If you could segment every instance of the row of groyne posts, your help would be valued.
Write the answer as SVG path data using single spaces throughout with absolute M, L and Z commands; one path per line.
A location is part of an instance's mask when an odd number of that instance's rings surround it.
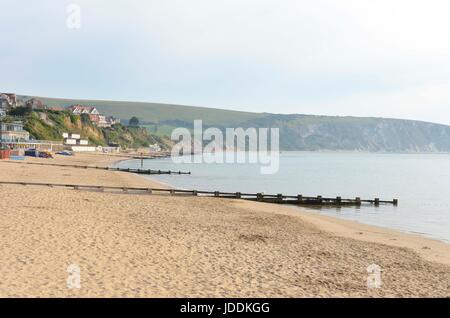
M 134 173 L 137 174 L 142 174 L 153 175 L 157 174 L 161 175 L 161 174 L 189 175 L 192 173 L 190 172 L 179 171 L 165 170 L 141 169 L 120 168 L 110 167 L 93 166 L 81 165 L 71 165 L 61 164 L 49 163 L 29 162 L 25 162 L 3 161 L 8 163 L 23 164 L 36 165 L 51 166 L 66 167 L 86 169 L 94 169 L 114 171 Z
M 144 194 L 163 193 L 174 195 L 207 196 L 219 198 L 240 199 L 263 202 L 282 204 L 287 204 L 319 206 L 361 206 L 363 203 L 378 206 L 381 204 L 389 204 L 398 205 L 398 200 L 387 201 L 376 198 L 373 200 L 364 200 L 360 198 L 350 199 L 342 199 L 341 197 L 329 198 L 320 196 L 314 197 L 309 197 L 301 195 L 292 196 L 280 194 L 275 195 L 260 193 L 222 192 L 218 191 L 205 191 L 193 190 L 171 189 L 135 187 L 100 186 L 96 185 L 66 184 L 46 183 L 24 182 L 18 182 L 0 181 L 0 184 L 20 185 L 29 186 L 38 186 L 71 188 L 77 190 L 87 190 L 104 192 L 105 191 L 112 191 L 126 193 Z
M 288 204 L 318 206 L 360 206 L 363 204 L 370 204 L 376 206 L 383 204 L 390 204 L 396 206 L 398 205 L 398 199 L 388 200 L 380 200 L 379 198 L 371 199 L 362 199 L 359 197 L 352 199 L 345 199 L 341 197 L 304 196 L 300 194 L 296 195 L 271 194 L 259 193 L 226 192 L 216 191 L 182 190 L 184 189 L 160 189 L 136 187 L 122 187 L 89 185 L 61 184 L 26 182 L 16 182 L 0 181 L 0 184 L 11 184 L 36 186 L 57 187 L 72 188 L 78 190 L 111 191 L 127 193 L 141 193 L 151 194 L 155 192 L 164 193 L 172 195 L 178 195 L 207 196 L 219 198 L 239 199 L 280 204 Z M 23 164 L 30 164 L 50 166 L 69 167 L 87 169 L 96 169 L 152 175 L 156 174 L 181 175 L 190 175 L 191 172 L 144 169 L 117 168 L 111 167 L 88 166 L 30 162 L 24 163 L 20 162 L 4 161 L 5 162 Z

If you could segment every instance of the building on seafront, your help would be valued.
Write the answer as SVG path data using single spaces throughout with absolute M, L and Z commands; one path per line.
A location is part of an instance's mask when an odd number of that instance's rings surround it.
M 24 128 L 22 121 L 12 121 L 10 122 L 0 121 L 0 147 L 8 149 L 33 149 L 49 151 L 59 151 L 64 149 L 62 143 L 57 141 L 39 140 L 35 140 L 30 138 L 30 134 Z
M 30 135 L 25 129 L 24 131 L 23 123 L 20 121 L 15 121 L 11 122 L 0 122 L 0 141 L 3 143 L 24 142 L 29 141 L 30 137 Z

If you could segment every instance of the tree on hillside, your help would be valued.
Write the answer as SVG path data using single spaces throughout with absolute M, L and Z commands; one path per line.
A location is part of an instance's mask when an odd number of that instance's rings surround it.
M 24 107 L 20 106 L 22 107 L 16 107 L 11 109 L 8 114 L 11 116 L 25 116 L 29 115 L 32 111 L 31 107 Z
M 133 116 L 129 121 L 129 125 L 132 126 L 138 126 L 139 124 L 139 119 L 137 117 Z
M 90 124 L 91 122 L 90 118 L 88 114 L 83 113 L 83 114 L 80 115 L 81 121 L 84 124 Z

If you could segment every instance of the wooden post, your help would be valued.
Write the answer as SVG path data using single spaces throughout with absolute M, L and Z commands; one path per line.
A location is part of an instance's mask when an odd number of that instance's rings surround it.
M 219 191 L 215 191 L 214 194 L 215 197 L 219 197 Z
M 301 194 L 297 195 L 297 197 L 298 203 L 302 203 L 303 200 L 303 196 Z
M 320 196 L 317 196 L 317 201 L 318 203 L 322 203 L 322 196 L 318 195 Z
M 355 203 L 358 205 L 361 205 L 361 198 L 360 197 L 356 197 L 355 199 Z
M 153 192 L 153 190 L 149 188 L 148 187 L 147 192 L 148 194 L 152 194 Z
M 236 198 L 239 198 L 240 200 L 241 196 L 241 192 L 236 192 Z
M 374 202 L 375 206 L 379 206 L 380 204 L 379 200 L 380 202 L 380 199 L 379 198 L 375 198 Z
M 342 199 L 339 195 L 337 198 L 336 196 L 336 203 L 337 205 L 341 205 Z
M 128 188 L 124 187 L 122 188 L 123 192 L 126 192 L 124 193 L 128 192 Z
M 277 201 L 278 203 L 282 203 L 283 201 L 283 195 L 281 194 L 277 194 Z
M 257 201 L 263 201 L 263 194 L 261 193 L 257 193 Z
M 398 199 L 393 199 L 393 205 L 396 206 L 398 205 Z
M 195 196 L 199 195 L 198 194 L 197 190 L 193 190 L 192 194 Z
M 171 189 L 170 192 L 171 195 L 174 195 L 175 194 L 175 190 L 173 189 Z

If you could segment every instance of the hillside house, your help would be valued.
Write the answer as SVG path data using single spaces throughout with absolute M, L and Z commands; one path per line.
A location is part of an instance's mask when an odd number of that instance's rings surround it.
M 0 94 L 0 109 L 7 109 L 9 106 L 9 100 L 6 96 L 5 97 L 3 93 L 1 96 Z
M 34 110 L 37 109 L 44 109 L 45 107 L 42 101 L 39 100 L 35 98 L 32 98 L 26 102 L 26 106 L 29 107 Z
M 108 125 L 107 121 L 106 116 L 102 115 L 99 115 L 99 120 L 97 124 L 100 127 L 108 127 Z
M 120 123 L 120 120 L 115 118 L 111 116 L 108 116 L 100 115 L 99 118 L 98 126 L 101 127 L 110 127 L 115 124 Z
M 65 110 L 65 108 L 58 106 L 53 106 L 51 107 L 47 107 L 48 110 L 61 112 Z
M 110 116 L 107 118 L 107 122 L 111 125 L 110 126 L 117 124 L 121 124 L 119 123 L 121 122 L 120 119 Z
M 101 114 L 99 112 L 95 107 L 90 106 L 74 105 L 73 105 L 68 108 L 73 114 L 78 115 L 87 114 L 92 122 L 96 124 L 100 123 L 100 118 Z
M 17 103 L 17 97 L 15 94 L 7 93 L 0 93 L 0 108 L 5 109 L 16 107 Z

